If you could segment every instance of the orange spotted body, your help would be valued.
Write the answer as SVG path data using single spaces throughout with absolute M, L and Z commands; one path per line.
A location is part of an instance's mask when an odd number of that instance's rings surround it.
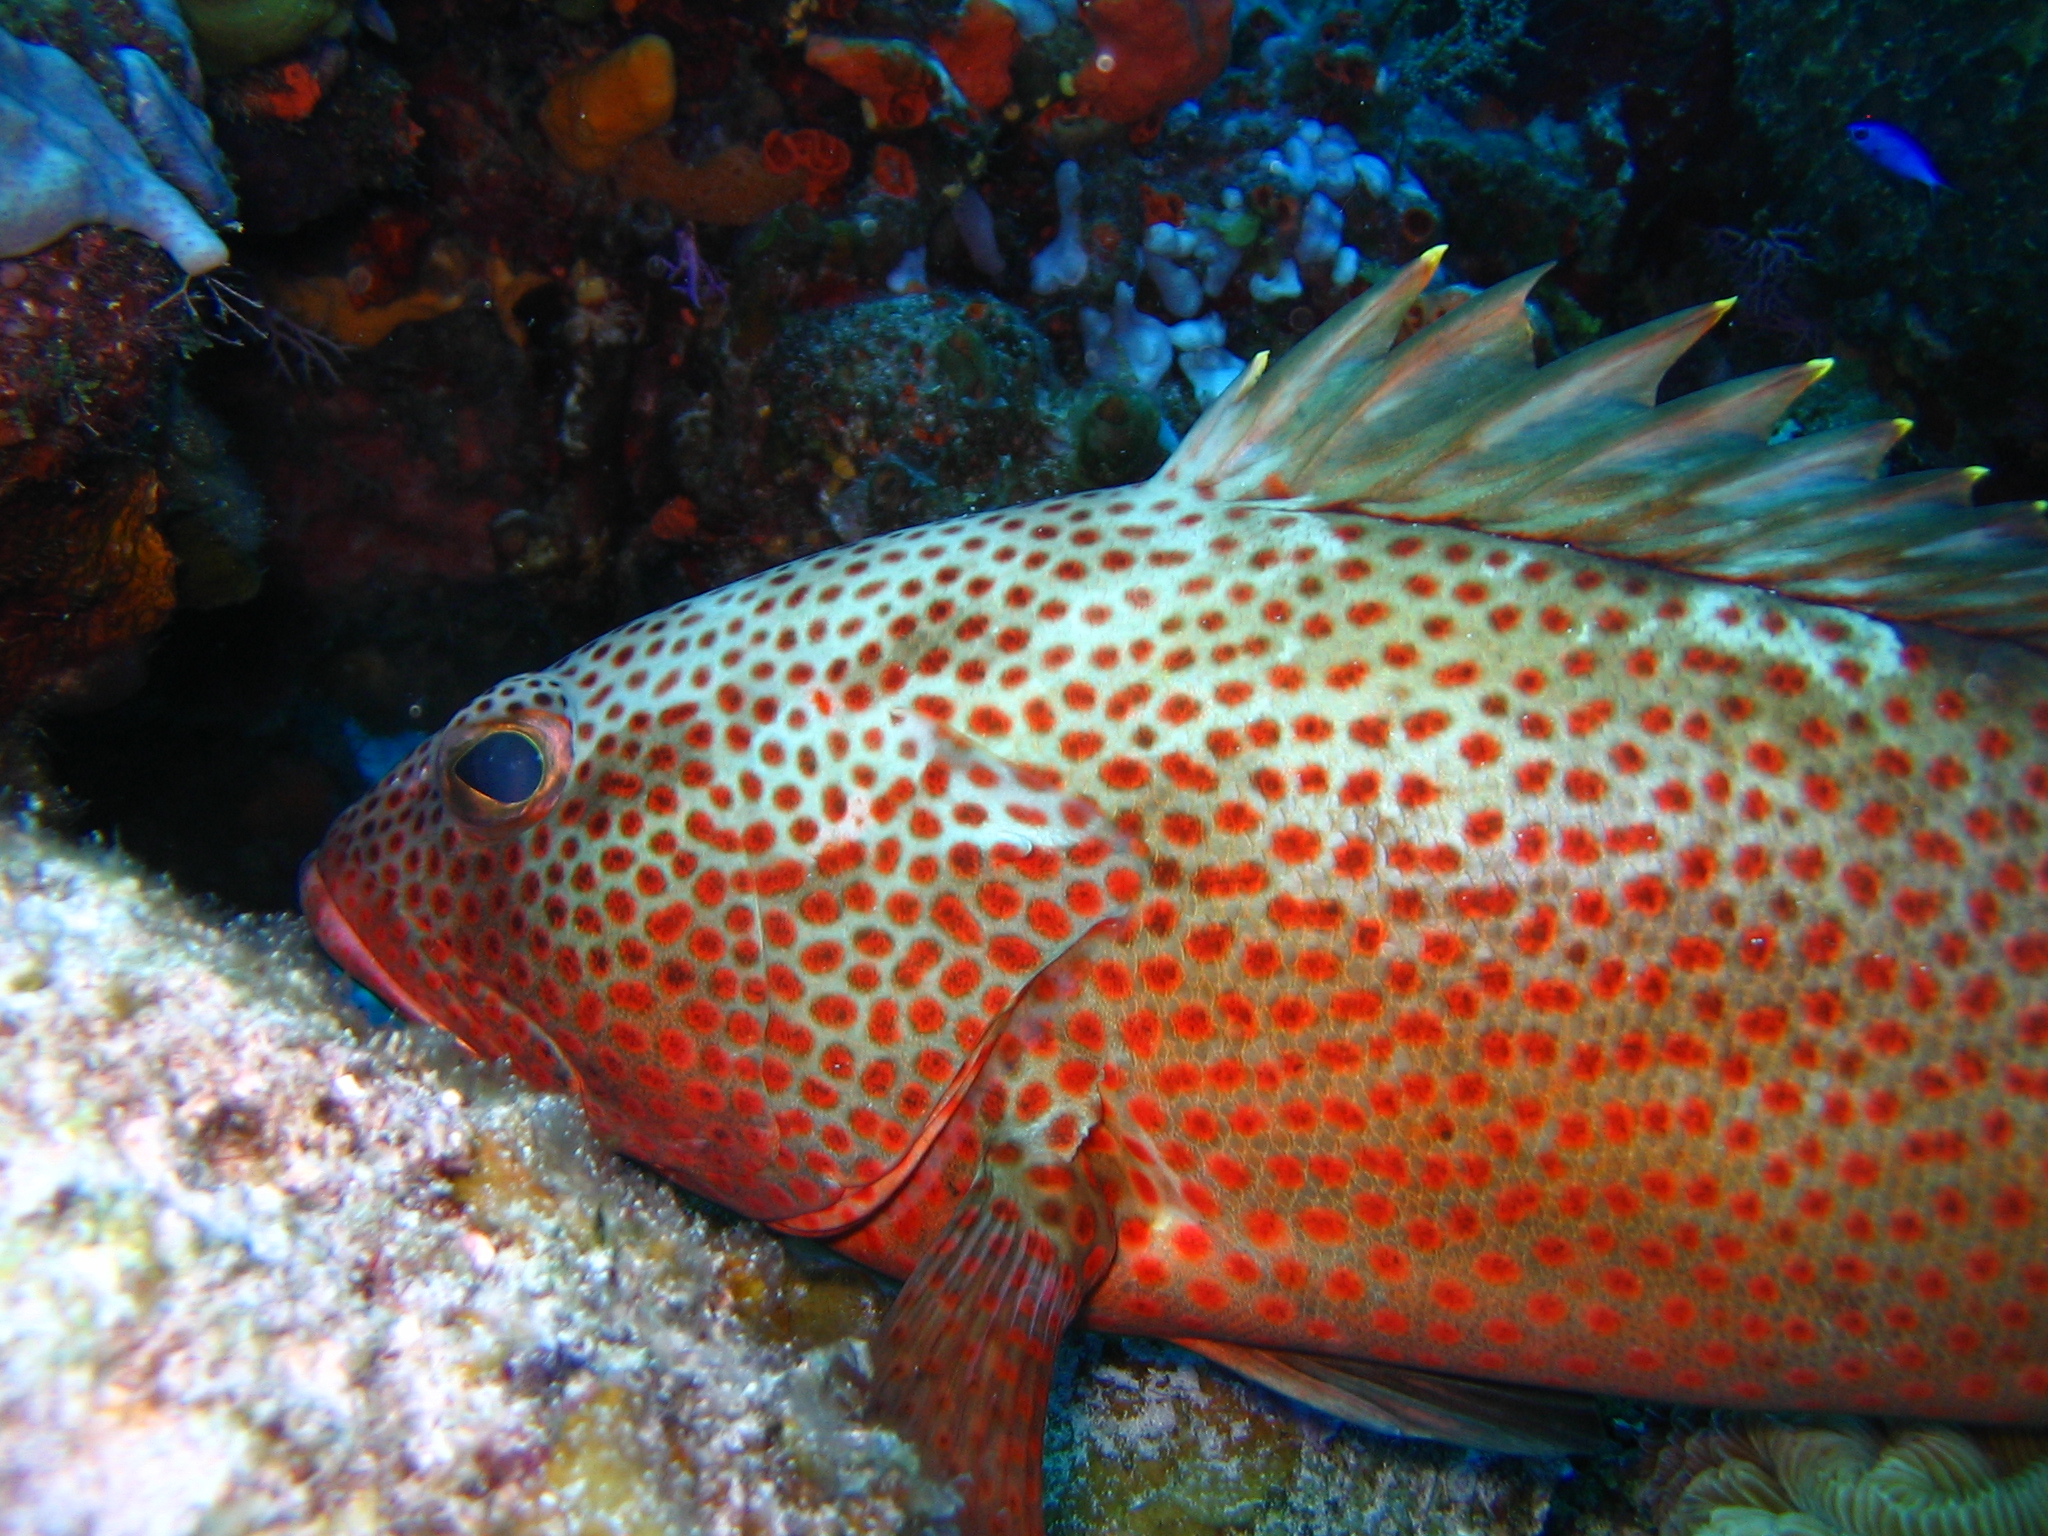
M 1144 846 L 1148 869 L 1131 940 L 1095 962 L 1047 1056 L 1049 1085 L 1085 1084 L 1125 1165 L 1117 1256 L 1083 1315 L 1097 1327 L 1387 1357 L 1452 1371 L 1687 1400 L 2023 1419 L 2048 1415 L 2048 917 L 2040 891 L 2048 845 L 2048 666 L 2030 654 L 1581 556 L 1481 537 L 1260 510 L 1113 514 L 1079 500 L 1004 518 L 1016 556 L 1125 572 L 1114 587 L 1039 582 L 976 641 L 965 609 L 893 653 L 910 672 L 943 651 L 944 694 L 910 681 L 903 692 L 1063 775 Z M 935 1222 L 909 1201 L 855 1241 L 873 1263 L 907 1269 Z M 995 871 L 959 891 L 979 914 L 1006 911 L 1009 884 Z M 946 599 L 928 574 L 891 609 Z
M 1202 429 L 1153 482 L 910 530 L 819 555 L 657 613 L 481 698 L 338 823 L 304 877 L 306 908 L 335 956 L 407 1013 L 582 1099 L 601 1134 L 700 1192 L 910 1279 L 883 1335 L 877 1396 L 943 1469 L 970 1477 L 969 1531 L 1036 1529 L 1036 1454 L 1053 1346 L 1068 1321 L 1182 1339 L 1347 1415 L 1353 1386 L 1311 1382 L 1318 1358 L 1532 1386 L 1706 1402 L 2048 1423 L 2048 661 L 2034 652 L 1526 539 L 1324 510 L 1268 473 L 1264 499 L 1236 495 Z M 1507 301 L 1487 295 L 1387 358 L 1409 368 L 1491 346 Z M 1539 1432 L 1487 1438 L 1464 1397 L 1448 1412 L 1360 1407 L 1359 1420 L 1529 1449 Z M 1476 427 L 1433 460 L 1508 473 Z M 1581 406 L 1593 352 L 1536 402 Z M 1262 398 L 1251 372 L 1213 414 L 1285 396 L 1286 368 Z M 478 769 L 480 745 L 518 759 L 509 780 Z M 1384 351 L 1406 298 L 1386 301 Z

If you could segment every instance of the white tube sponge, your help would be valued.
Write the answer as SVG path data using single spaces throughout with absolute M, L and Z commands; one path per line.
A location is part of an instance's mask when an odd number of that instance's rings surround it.
M 1161 320 L 1136 310 L 1132 285 L 1119 282 L 1116 289 L 1113 317 L 1114 332 L 1128 366 L 1142 389 L 1152 391 L 1173 365 L 1175 353 L 1168 327 Z
M 1260 166 L 1262 172 L 1296 195 L 1302 195 L 1314 189 L 1317 183 L 1317 170 L 1311 148 L 1297 133 L 1266 154 Z
M 1243 252 L 1225 241 L 1212 230 L 1200 231 L 1200 258 L 1203 269 L 1203 291 L 1210 298 L 1217 298 L 1224 292 L 1242 260 Z
M 134 135 L 108 109 L 91 77 L 64 52 L 0 33 L 0 211 L 0 256 L 28 255 L 83 224 L 103 223 L 140 233 L 155 241 L 190 275 L 223 266 L 229 256 L 224 244 L 186 197 L 157 174 Z
M 978 270 L 994 280 L 1002 277 L 1006 264 L 996 239 L 991 211 L 977 190 L 970 185 L 953 204 L 953 220 L 970 258 Z
M 1168 328 L 1170 338 L 1175 348 L 1182 352 L 1222 347 L 1226 337 L 1226 326 L 1221 316 L 1213 312 L 1198 319 L 1188 319 Z
M 1319 191 L 1310 197 L 1304 210 L 1301 230 L 1294 253 L 1297 263 L 1324 265 L 1334 260 L 1342 243 L 1344 216 L 1342 210 L 1325 194 Z
M 1199 405 L 1206 406 L 1234 382 L 1245 366 L 1244 361 L 1219 346 L 1182 352 L 1179 357 L 1179 367 L 1191 386 Z
M 1059 232 L 1051 243 L 1031 258 L 1031 288 L 1034 293 L 1045 296 L 1080 283 L 1088 273 L 1088 257 L 1082 242 L 1080 213 L 1081 173 L 1077 162 L 1064 161 L 1055 172 L 1055 188 L 1060 214 Z
M 1271 278 L 1255 273 L 1248 281 L 1249 294 L 1255 302 L 1263 303 L 1278 299 L 1300 297 L 1303 290 L 1296 262 L 1290 258 L 1283 260 Z
M 1198 254 L 1203 247 L 1199 234 L 1194 230 L 1180 228 L 1170 223 L 1158 222 L 1148 226 L 1144 238 L 1144 247 L 1147 252 L 1174 260 L 1184 260 Z
M 1379 156 L 1367 153 L 1362 153 L 1352 157 L 1352 164 L 1358 183 L 1364 186 L 1374 199 L 1385 199 L 1393 192 L 1394 179 L 1391 167 Z
M 889 293 L 899 295 L 928 292 L 927 263 L 927 249 L 922 245 L 907 251 L 884 280 Z
M 1175 352 L 1170 331 L 1162 321 L 1136 310 L 1132 285 L 1118 283 L 1113 310 L 1109 314 L 1083 307 L 1079 316 L 1084 344 L 1084 358 L 1091 376 L 1110 381 L 1129 379 L 1150 393 L 1174 364 Z
M 1148 251 L 1144 259 L 1146 271 L 1150 275 L 1167 310 L 1178 319 L 1185 320 L 1199 313 L 1205 302 L 1201 281 L 1192 273 L 1160 255 Z

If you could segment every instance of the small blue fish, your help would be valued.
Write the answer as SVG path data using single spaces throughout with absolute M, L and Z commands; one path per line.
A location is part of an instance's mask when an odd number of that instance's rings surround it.
M 1883 169 L 1904 179 L 1933 188 L 1945 188 L 1950 185 L 1939 173 L 1928 150 L 1915 136 L 1902 127 L 1867 116 L 1848 125 L 1847 134 L 1852 145 Z
M 397 34 L 391 18 L 379 0 L 356 0 L 355 13 L 357 22 L 375 36 L 387 43 L 397 43 Z

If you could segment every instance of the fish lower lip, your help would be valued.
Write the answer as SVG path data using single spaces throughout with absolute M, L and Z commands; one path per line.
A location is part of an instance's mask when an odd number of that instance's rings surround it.
M 368 949 L 342 914 L 327 887 L 314 853 L 302 862 L 299 879 L 300 904 L 320 945 L 346 973 L 379 996 L 396 1011 L 413 1022 L 430 1025 L 436 1022 L 407 992 Z

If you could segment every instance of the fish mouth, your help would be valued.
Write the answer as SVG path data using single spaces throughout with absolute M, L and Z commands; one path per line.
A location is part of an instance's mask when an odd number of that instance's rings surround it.
M 439 1022 L 413 998 L 365 944 L 344 915 L 327 886 L 315 852 L 302 862 L 299 877 L 300 904 L 320 945 L 345 972 L 414 1023 L 431 1026 Z

